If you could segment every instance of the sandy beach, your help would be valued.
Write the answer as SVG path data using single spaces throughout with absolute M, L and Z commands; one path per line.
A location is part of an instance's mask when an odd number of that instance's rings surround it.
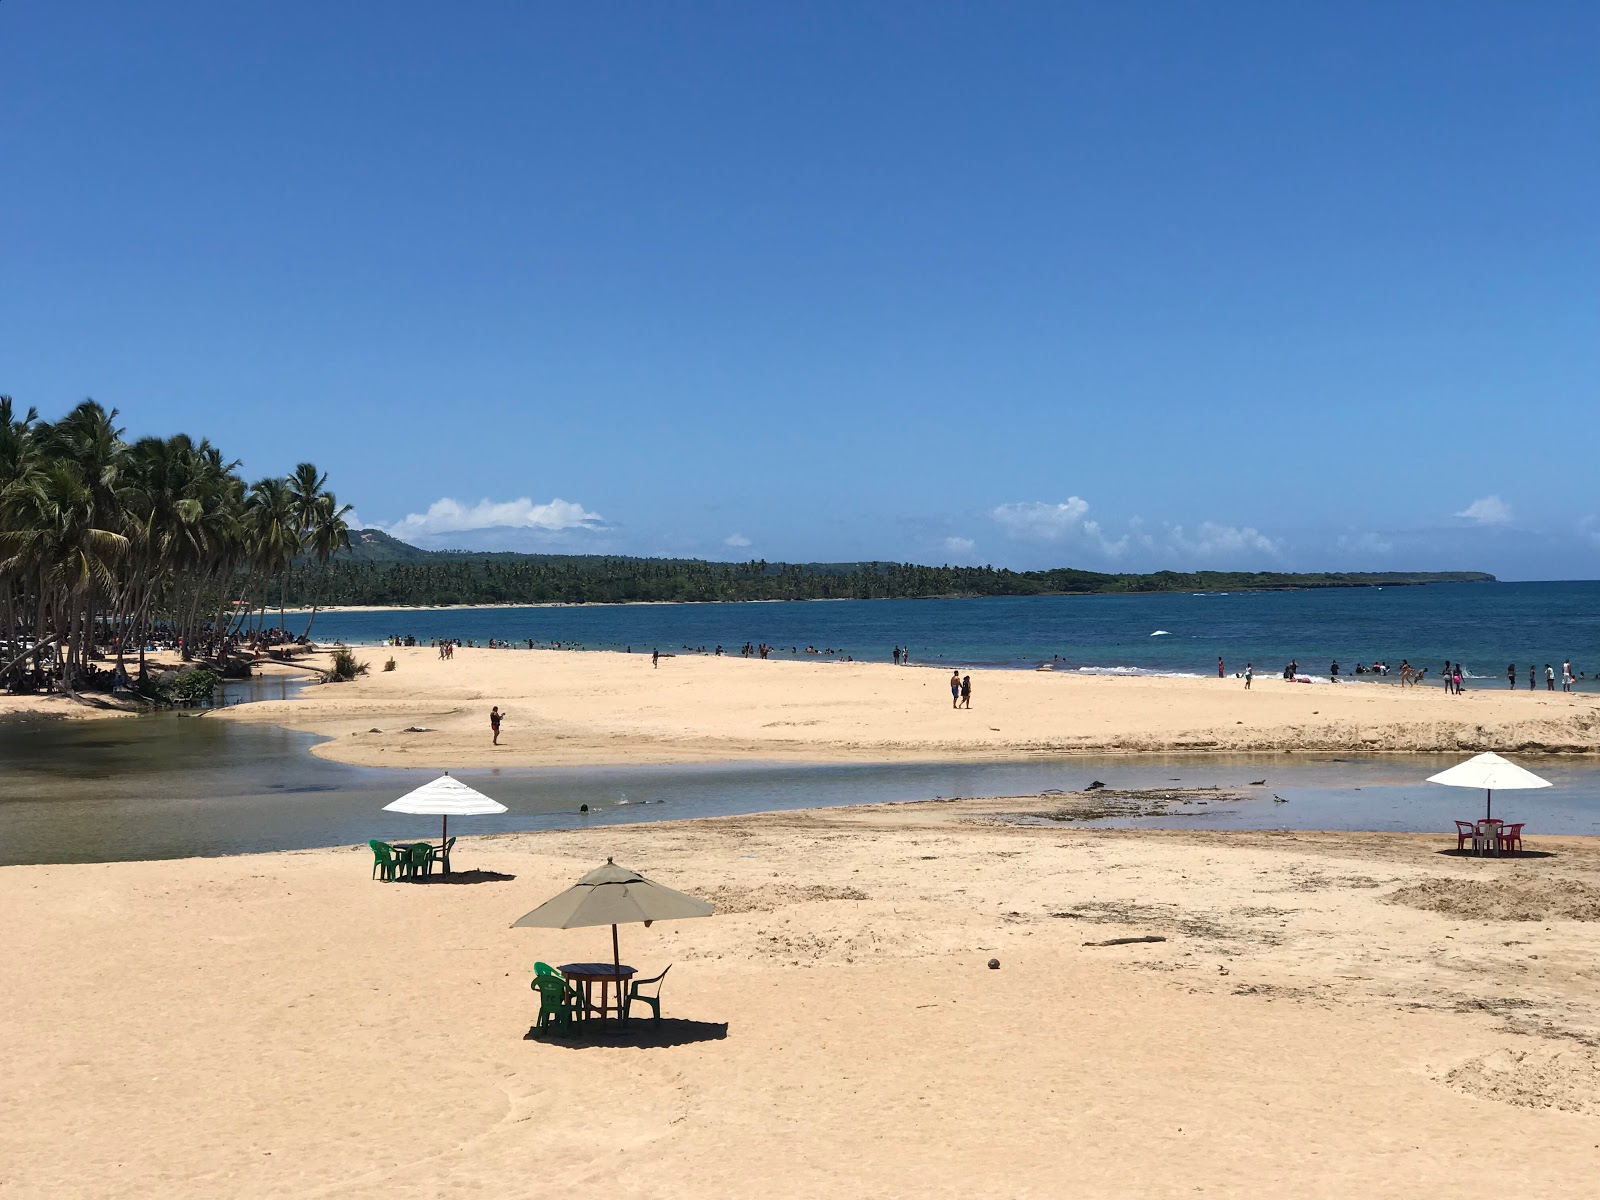
M 1588 839 L 1539 839 L 1542 857 L 1503 862 L 1442 856 L 1438 836 L 1139 833 L 1011 823 L 1073 804 L 1052 799 L 896 805 L 462 840 L 454 884 L 373 883 L 365 846 L 236 858 L 0 869 L 12 967 L 0 979 L 0 1193 L 19 1196 L 527 1196 L 599 1190 L 625 1197 L 1416 1197 L 1558 1196 L 1585 1192 L 1600 1141 L 1599 848 Z M 585 1039 L 527 1038 L 538 1004 L 528 985 L 533 962 L 604 958 L 607 930 L 511 930 L 510 922 L 608 856 L 716 904 L 712 919 L 622 929 L 623 960 L 652 975 L 670 963 L 662 1025 Z M 1473 1161 L 1472 1145 L 1495 1146 L 1504 1160 Z
M 856 663 L 771 661 L 695 656 L 664 658 L 655 670 L 647 654 L 469 649 L 444 662 L 432 648 L 358 650 L 372 673 L 351 683 L 308 687 L 297 699 L 238 706 L 211 719 L 276 722 L 329 737 L 313 752 L 351 764 L 456 767 L 674 763 L 744 759 L 814 761 L 1024 757 L 1078 752 L 1263 751 L 1598 753 L 1600 749 L 1600 695 L 1480 689 L 1456 698 L 1435 687 L 1402 688 L 1398 682 L 1301 685 L 1258 676 L 1250 692 L 1236 679 L 1087 676 L 1066 672 L 989 671 L 975 674 L 972 710 L 951 710 L 947 669 Z M 494 704 L 507 713 L 499 747 L 491 744 L 487 713 Z

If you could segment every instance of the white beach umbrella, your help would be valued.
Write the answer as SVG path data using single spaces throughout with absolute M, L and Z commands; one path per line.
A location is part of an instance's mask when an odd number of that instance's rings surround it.
M 383 810 L 422 815 L 440 815 L 443 819 L 441 838 L 447 840 L 449 816 L 488 815 L 508 812 L 505 806 L 486 796 L 445 772 L 442 776 L 418 788 L 385 806 Z
M 1429 777 L 1428 782 L 1452 786 L 1486 789 L 1486 819 L 1492 816 L 1492 790 L 1518 790 L 1543 788 L 1552 786 L 1549 782 L 1494 753 L 1490 752 L 1480 754 L 1454 767 Z

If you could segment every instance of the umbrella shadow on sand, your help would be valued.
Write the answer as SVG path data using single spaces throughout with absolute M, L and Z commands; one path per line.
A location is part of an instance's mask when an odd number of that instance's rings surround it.
M 449 876 L 441 873 L 428 876 L 424 882 L 428 886 L 439 885 L 469 884 L 512 881 L 518 878 L 514 875 L 489 870 L 472 869 L 453 871 Z
M 530 1028 L 523 1040 L 576 1049 L 602 1047 L 667 1048 L 703 1042 L 725 1040 L 729 1027 L 727 1022 L 708 1022 L 664 1017 L 659 1022 L 649 1019 L 634 1020 L 620 1025 L 614 1022 L 605 1022 L 602 1030 L 595 1035 L 582 1027 L 564 1035 Z

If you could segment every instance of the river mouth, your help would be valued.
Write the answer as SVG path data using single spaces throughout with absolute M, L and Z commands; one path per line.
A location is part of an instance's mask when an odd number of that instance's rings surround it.
M 1348 829 L 1437 833 L 1453 828 L 1452 819 L 1482 815 L 1483 795 L 1424 783 L 1425 776 L 1454 763 L 1454 755 L 1372 758 L 1262 755 L 1159 755 L 1017 761 L 803 765 L 752 762 L 664 767 L 538 768 L 457 772 L 511 810 L 501 816 L 464 819 L 452 831 L 466 834 L 581 827 L 868 803 L 1077 792 L 1098 780 L 1111 789 L 1219 789 L 1244 798 L 1171 808 L 1157 816 L 1109 816 L 1073 823 L 1087 826 L 1237 829 Z M 434 775 L 433 769 L 354 767 L 311 755 L 317 737 L 271 725 L 211 720 L 204 713 L 166 712 L 118 721 L 10 723 L 0 728 L 0 761 L 6 765 L 0 804 L 0 865 L 164 859 L 349 845 L 432 835 L 434 821 L 382 811 L 384 805 Z M 1548 790 L 1496 796 L 1496 815 L 1529 822 L 1527 834 L 1600 834 L 1600 767 L 1554 761 L 1528 764 L 1554 783 Z M 273 679 L 236 686 L 235 698 L 292 695 L 302 681 Z

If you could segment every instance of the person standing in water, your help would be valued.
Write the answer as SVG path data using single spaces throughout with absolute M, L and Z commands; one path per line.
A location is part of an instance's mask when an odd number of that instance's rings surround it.
M 1514 664 L 1508 664 L 1507 674 L 1509 689 L 1514 691 L 1516 687 L 1516 669 Z
M 491 710 L 489 718 L 492 734 L 492 744 L 498 745 L 498 743 L 503 715 L 496 705 Z
M 1546 680 L 1547 684 L 1547 691 L 1555 691 L 1554 676 L 1554 670 L 1548 662 L 1545 667 Z
M 1533 663 L 1529 665 L 1529 691 L 1536 691 L 1536 667 Z
M 1223 658 L 1219 656 L 1218 663 L 1218 678 L 1225 678 L 1225 671 Z
M 1562 674 L 1563 692 L 1571 693 L 1574 676 L 1570 660 L 1564 660 L 1562 667 Z
M 959 707 L 960 694 L 961 690 L 961 682 L 959 671 L 953 671 L 950 683 L 950 688 L 952 696 L 952 705 L 953 709 Z

